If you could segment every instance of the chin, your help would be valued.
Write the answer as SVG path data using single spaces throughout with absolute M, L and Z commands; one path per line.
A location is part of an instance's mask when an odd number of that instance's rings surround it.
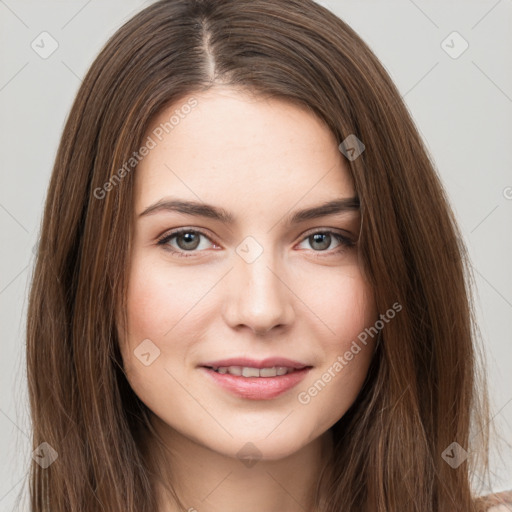
M 208 444 L 211 449 L 226 456 L 239 459 L 242 461 L 247 461 L 247 467 L 252 467 L 251 461 L 278 461 L 294 455 L 312 441 L 306 434 L 299 436 L 290 436 L 289 432 L 284 432 L 283 435 L 277 436 L 270 435 L 267 439 L 255 436 L 251 439 L 251 435 L 246 435 L 238 436 L 226 443 L 218 444 L 216 443 Z

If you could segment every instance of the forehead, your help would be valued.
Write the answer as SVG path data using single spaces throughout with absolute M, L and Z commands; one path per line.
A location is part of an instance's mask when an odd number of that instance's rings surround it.
M 167 195 L 191 198 L 226 204 L 243 200 L 250 202 L 255 199 L 268 206 L 299 199 L 306 194 L 324 198 L 354 195 L 353 182 L 334 135 L 321 119 L 305 108 L 281 99 L 257 96 L 230 88 L 224 87 L 188 96 L 161 111 L 152 121 L 145 138 L 151 137 L 154 146 L 138 165 L 136 175 L 136 200 L 139 210 L 149 203 Z

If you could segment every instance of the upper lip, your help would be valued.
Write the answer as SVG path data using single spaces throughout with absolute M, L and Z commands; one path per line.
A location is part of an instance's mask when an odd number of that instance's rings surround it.
M 261 369 L 261 368 L 284 367 L 298 369 L 309 367 L 306 364 L 286 358 L 278 357 L 271 357 L 259 361 L 242 357 L 237 358 L 233 358 L 203 363 L 199 366 L 214 368 L 235 366 L 256 368 Z

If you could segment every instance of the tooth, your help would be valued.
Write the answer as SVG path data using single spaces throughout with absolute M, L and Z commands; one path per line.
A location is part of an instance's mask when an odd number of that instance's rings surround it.
M 219 367 L 214 369 L 217 373 L 224 374 L 230 374 L 236 376 L 242 376 L 247 378 L 260 377 L 272 377 L 285 375 L 294 371 L 294 368 L 281 367 L 261 368 L 261 369 L 250 367 L 232 366 L 227 367 Z
M 244 367 L 242 370 L 242 376 L 247 377 L 259 377 L 260 375 L 260 370 L 257 368 Z
M 274 367 L 270 368 L 264 368 L 260 369 L 259 373 L 261 377 L 275 377 L 277 374 L 276 368 Z

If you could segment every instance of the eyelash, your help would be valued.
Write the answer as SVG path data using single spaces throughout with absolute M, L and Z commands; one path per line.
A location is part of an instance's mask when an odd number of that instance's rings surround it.
M 166 233 L 158 239 L 157 244 L 159 246 L 163 246 L 164 250 L 168 251 L 179 257 L 194 257 L 194 252 L 203 252 L 194 250 L 188 251 L 179 250 L 167 245 L 169 241 L 181 234 L 188 233 L 200 234 L 206 238 L 211 242 L 210 238 L 204 231 L 197 229 L 182 228 Z M 335 239 L 340 242 L 340 246 L 334 250 L 316 251 L 312 250 L 319 254 L 315 257 L 325 257 L 326 255 L 321 253 L 327 253 L 327 256 L 340 253 L 355 246 L 355 242 L 335 231 L 325 229 L 323 230 L 317 230 L 309 233 L 303 237 L 302 242 L 316 234 L 327 234 L 334 235 Z

